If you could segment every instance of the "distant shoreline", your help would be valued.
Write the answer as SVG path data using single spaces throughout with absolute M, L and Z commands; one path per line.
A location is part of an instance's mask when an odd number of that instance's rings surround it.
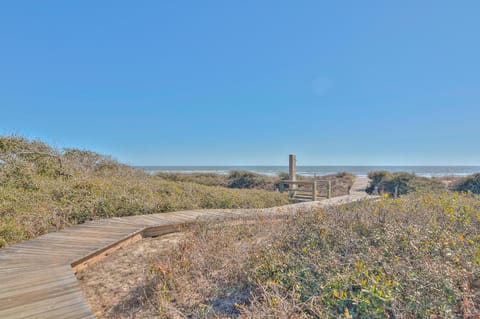
M 297 166 L 297 173 L 301 175 L 311 176 L 316 175 L 327 175 L 342 172 L 348 172 L 360 176 L 365 176 L 371 171 L 384 170 L 394 172 L 402 172 L 413 173 L 419 176 L 430 177 L 461 176 L 466 176 L 480 172 L 480 166 Z M 233 170 L 246 170 L 265 175 L 272 176 L 288 172 L 288 166 L 134 166 L 149 173 L 165 172 L 170 173 L 204 173 L 227 174 Z

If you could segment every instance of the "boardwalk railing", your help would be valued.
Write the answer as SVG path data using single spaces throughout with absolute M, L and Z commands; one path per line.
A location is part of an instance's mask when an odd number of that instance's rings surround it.
M 281 180 L 279 186 L 280 192 L 284 192 L 287 190 L 289 193 L 290 197 L 296 201 L 306 201 L 310 200 L 315 201 L 320 197 L 331 198 L 332 196 L 332 180 L 310 180 L 306 181 L 296 180 Z M 288 189 L 284 188 L 288 185 Z M 321 191 L 324 190 L 324 192 Z

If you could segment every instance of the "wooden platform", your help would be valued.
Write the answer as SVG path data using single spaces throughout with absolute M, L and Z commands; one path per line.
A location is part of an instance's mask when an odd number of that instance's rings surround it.
M 184 224 L 193 222 L 198 219 L 253 218 L 257 216 L 279 216 L 297 213 L 296 211 L 366 199 L 366 193 L 360 193 L 334 198 L 318 202 L 302 203 L 267 209 L 235 210 L 197 210 L 158 214 L 125 217 L 94 221 L 71 227 L 61 231 L 44 235 L 0 250 L 0 318 L 94 318 L 74 274 L 76 270 L 86 266 L 112 251 L 147 236 L 155 236 L 176 231 Z

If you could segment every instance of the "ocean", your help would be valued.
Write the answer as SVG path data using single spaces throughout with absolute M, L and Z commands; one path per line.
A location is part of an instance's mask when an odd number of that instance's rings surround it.
M 413 173 L 420 176 L 430 177 L 451 176 L 465 176 L 480 172 L 480 166 L 297 166 L 297 174 L 310 176 L 317 175 L 324 175 L 342 172 L 349 172 L 359 176 L 366 176 L 370 171 L 383 170 L 394 172 L 404 172 Z M 233 170 L 246 170 L 266 175 L 276 175 L 282 172 L 288 172 L 288 166 L 138 166 L 138 168 L 150 173 L 162 172 L 179 173 L 210 173 L 227 174 Z

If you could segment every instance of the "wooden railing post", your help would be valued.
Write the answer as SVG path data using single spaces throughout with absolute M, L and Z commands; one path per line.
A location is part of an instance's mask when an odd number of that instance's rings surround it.
M 312 201 L 316 201 L 317 199 L 317 183 L 314 179 L 312 186 Z
M 289 157 L 289 177 L 290 181 L 296 181 L 296 155 L 292 154 L 290 154 Z M 292 196 L 295 196 L 295 190 L 297 187 L 297 185 L 295 184 L 290 184 L 289 187 L 292 191 Z
M 328 187 L 327 194 L 327 198 L 330 199 L 332 194 L 331 180 L 328 180 Z

